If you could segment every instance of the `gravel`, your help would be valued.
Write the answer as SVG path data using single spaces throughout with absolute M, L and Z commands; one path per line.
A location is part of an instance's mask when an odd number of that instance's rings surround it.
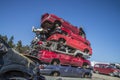
M 57 77 L 49 76 L 45 76 L 46 78 L 46 80 L 120 80 L 120 78 L 116 77 L 112 77 L 108 75 L 98 74 L 94 74 L 93 72 L 93 75 L 91 79 L 84 78 L 80 78 L 66 77 Z

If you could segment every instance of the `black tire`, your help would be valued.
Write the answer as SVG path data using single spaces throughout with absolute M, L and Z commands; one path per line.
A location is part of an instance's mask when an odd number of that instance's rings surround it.
M 61 22 L 59 21 L 55 21 L 54 24 L 54 26 L 59 25 L 57 26 L 61 26 Z
M 28 74 L 17 72 L 12 72 L 8 74 L 4 74 L 4 78 L 6 78 L 3 80 L 28 80 L 32 79 Z
M 88 68 L 86 67 L 90 65 L 87 63 L 83 63 L 82 67 L 84 68 Z
M 89 73 L 85 73 L 83 76 L 83 78 L 91 78 L 91 75 Z
M 85 48 L 84 53 L 88 54 L 90 52 L 88 51 L 90 50 L 86 49 Z
M 65 39 L 61 38 L 57 41 L 60 43 L 65 43 L 67 41 Z
M 52 28 L 53 23 L 49 21 L 44 21 L 46 22 L 42 23 L 41 27 L 44 28 L 44 27 L 48 27 Z
M 75 57 L 79 57 L 79 58 L 83 56 L 83 54 L 76 54 Z
M 95 73 L 98 74 L 99 74 L 99 71 L 96 70 Z
M 109 75 L 113 77 L 114 75 L 114 73 L 109 73 Z
M 60 75 L 60 73 L 56 71 L 52 73 L 53 74 L 51 75 L 56 77 Z

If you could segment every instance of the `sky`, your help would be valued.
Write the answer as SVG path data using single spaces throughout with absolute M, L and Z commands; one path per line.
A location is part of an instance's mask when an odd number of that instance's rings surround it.
M 39 28 L 41 23 L 40 22 L 41 15 L 42 15 L 45 13 L 51 13 L 56 15 L 65 20 L 69 22 L 75 26 L 83 26 L 87 36 L 87 39 L 90 41 L 92 49 L 93 49 L 93 54 L 91 58 L 90 59 L 91 61 L 106 62 L 116 62 L 120 63 L 120 0 L 0 0 L 0 34 L 5 35 L 6 35 L 9 37 L 14 36 L 14 40 L 17 44 L 17 41 L 22 40 L 22 43 L 25 45 L 29 45 L 35 35 L 32 31 L 32 26 L 34 26 L 37 28 Z

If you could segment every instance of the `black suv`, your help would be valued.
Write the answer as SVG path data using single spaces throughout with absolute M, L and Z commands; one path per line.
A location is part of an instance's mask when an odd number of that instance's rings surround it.
M 45 77 L 41 76 L 39 72 L 39 70 L 36 64 L 28 58 L 19 53 L 13 49 L 9 47 L 9 46 L 1 37 L 0 39 L 0 80 L 45 80 Z

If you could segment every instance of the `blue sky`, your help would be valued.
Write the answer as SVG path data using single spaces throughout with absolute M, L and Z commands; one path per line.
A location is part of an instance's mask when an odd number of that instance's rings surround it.
M 0 34 L 5 35 L 6 35 L 9 37 L 13 35 L 15 39 L 15 43 L 16 42 L 21 39 L 24 45 L 28 44 L 29 45 L 31 41 L 34 37 L 35 35 L 31 30 L 32 26 L 40 27 L 40 19 L 42 14 L 47 13 L 51 13 L 55 14 L 60 17 L 66 20 L 72 24 L 76 26 L 83 26 L 84 29 L 87 35 L 87 39 L 91 42 L 91 45 L 93 49 L 93 54 L 91 58 L 89 59 L 92 61 L 113 62 L 119 62 L 120 64 L 120 32 L 120 0 L 0 0 Z

